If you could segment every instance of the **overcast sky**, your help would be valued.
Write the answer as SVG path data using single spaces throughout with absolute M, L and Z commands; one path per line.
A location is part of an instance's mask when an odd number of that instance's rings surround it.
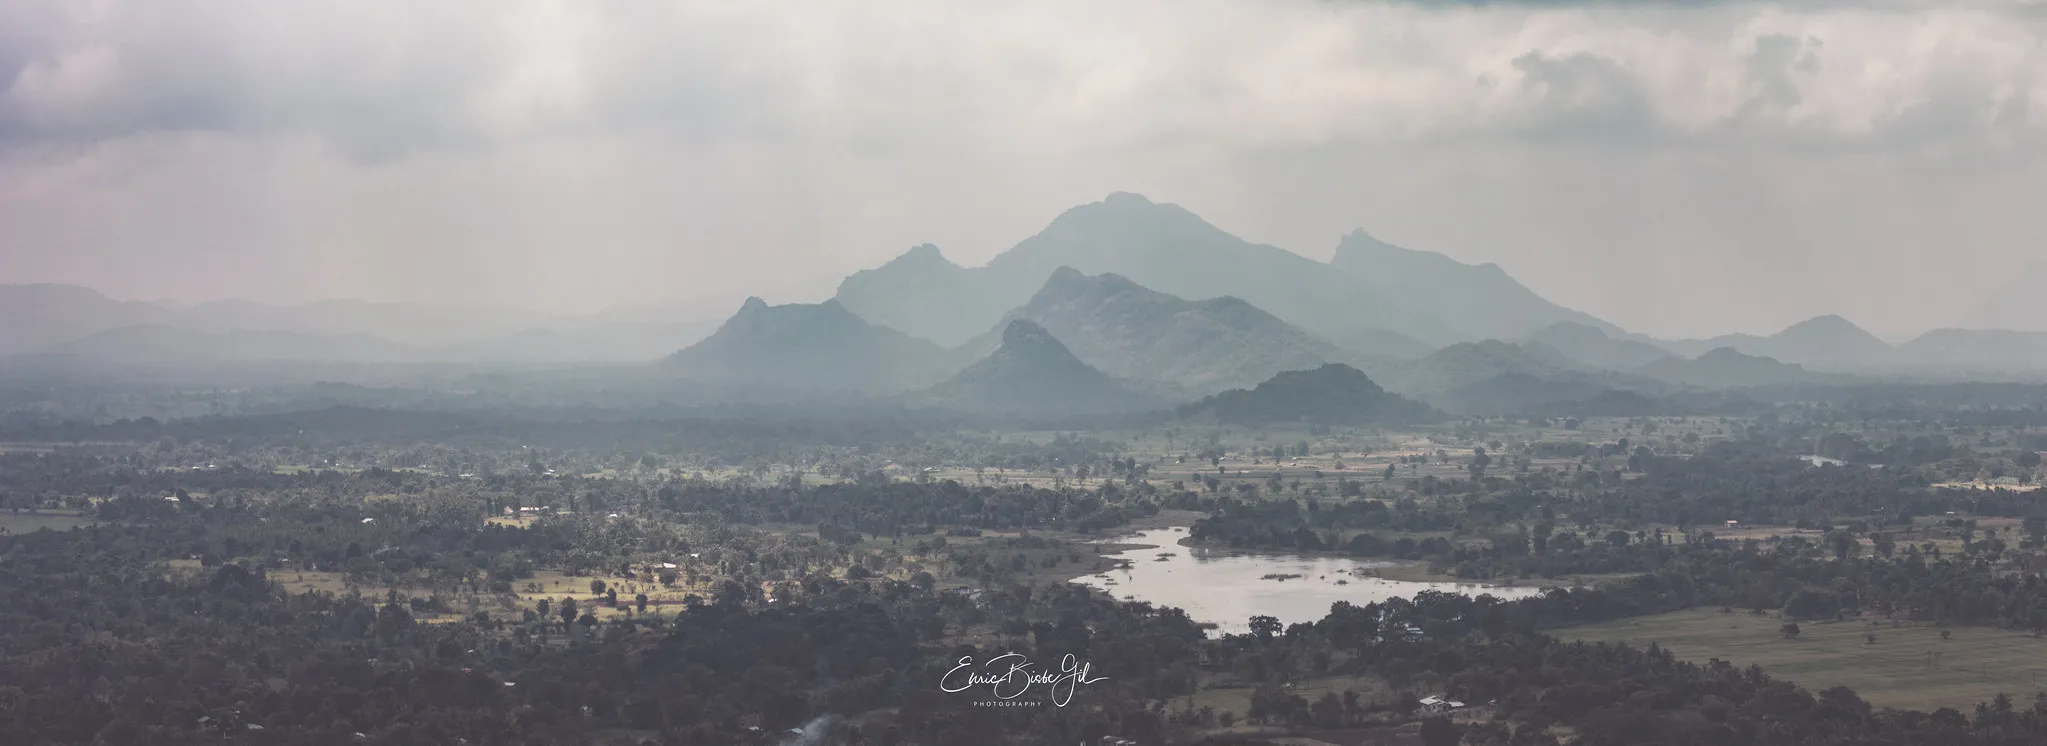
M 778 302 L 823 300 L 842 276 L 927 241 L 972 266 L 1035 232 L 1061 210 L 1124 189 L 1185 206 L 1235 234 L 1325 260 L 1348 229 L 1470 262 L 1495 262 L 1550 299 L 1661 336 L 1768 330 L 1836 311 L 1883 334 L 1950 324 L 2001 279 L 2047 254 L 2047 5 L 2019 0 L 1753 3 L 1349 2 L 1270 0 L 703 2 L 0 0 L 0 282 L 70 281 L 126 298 L 302 300 L 329 297 L 519 305 L 574 310 L 647 302 L 730 311 L 748 294 Z

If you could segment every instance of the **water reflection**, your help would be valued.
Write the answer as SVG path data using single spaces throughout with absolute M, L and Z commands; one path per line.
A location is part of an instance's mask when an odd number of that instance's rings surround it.
M 1120 562 L 1118 567 L 1074 580 L 1122 598 L 1181 608 L 1195 621 L 1216 623 L 1220 632 L 1246 633 L 1248 619 L 1255 615 L 1273 616 L 1286 624 L 1319 620 L 1339 600 L 1360 605 L 1402 596 L 1410 597 L 1426 589 L 1511 599 L 1539 595 L 1540 589 L 1533 585 L 1505 587 L 1471 583 L 1443 583 L 1388 580 L 1374 576 L 1374 570 L 1395 566 L 1395 562 L 1258 553 L 1181 546 L 1185 527 L 1139 532 L 1118 542 L 1148 546 L 1108 556 Z

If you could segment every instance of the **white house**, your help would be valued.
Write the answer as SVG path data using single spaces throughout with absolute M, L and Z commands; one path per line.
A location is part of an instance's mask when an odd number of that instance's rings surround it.
M 1441 714 L 1464 708 L 1466 704 L 1458 701 L 1450 700 L 1432 695 L 1418 701 L 1423 711 L 1432 714 Z

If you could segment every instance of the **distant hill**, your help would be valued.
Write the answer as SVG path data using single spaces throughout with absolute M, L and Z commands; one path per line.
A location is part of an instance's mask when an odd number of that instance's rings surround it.
M 1619 328 L 1583 313 L 1558 306 L 1525 287 L 1495 264 L 1467 265 L 1438 253 L 1407 249 L 1378 240 L 1360 228 L 1342 238 L 1329 264 L 1372 285 L 1384 303 L 1399 308 L 1428 308 L 1433 313 L 1429 323 L 1442 327 L 1436 338 L 1448 341 L 1521 338 L 1558 323 L 1583 325 L 1607 333 L 1620 334 Z
M 1384 390 L 1365 373 L 1345 364 L 1333 363 L 1309 370 L 1283 372 L 1253 388 L 1226 391 L 1180 407 L 1177 412 L 1183 418 L 1209 419 L 1228 424 L 1253 425 L 1300 422 L 1334 425 L 1399 424 L 1430 420 L 1438 415 L 1430 407 Z
M 38 351 L 90 335 L 122 327 L 167 323 L 177 317 L 177 311 L 145 302 L 112 300 L 93 290 L 75 286 L 51 284 L 0 285 L 0 356 Z
M 1154 203 L 1136 194 L 1116 193 L 1102 201 L 1066 210 L 1038 233 L 992 259 L 985 267 L 966 269 L 950 263 L 929 246 L 921 246 L 879 268 L 855 273 L 840 284 L 837 299 L 860 316 L 946 345 L 958 345 L 996 325 L 1012 309 L 1025 304 L 1058 267 L 1070 267 L 1089 274 L 1114 273 L 1152 290 L 1193 301 L 1232 296 L 1355 352 L 1400 357 L 1427 346 L 1415 339 L 1439 338 L 1451 333 L 1449 327 L 1432 321 L 1429 307 L 1398 308 L 1381 302 L 1373 286 L 1306 257 L 1273 246 L 1250 243 L 1225 232 L 1177 205 Z
M 1846 381 L 1846 376 L 1815 373 L 1795 364 L 1785 363 L 1769 357 L 1749 355 L 1728 346 L 1711 350 L 1695 358 L 1672 357 L 1653 362 L 1639 369 L 1640 373 L 1669 383 L 1714 388 L 1724 388 Z
M 1923 369 L 1966 370 L 2005 373 L 2024 371 L 2036 373 L 2047 371 L 2047 332 L 2033 332 L 2000 330 L 1936 329 L 1928 332 L 1900 346 L 1898 355 L 1907 365 Z
M 1532 342 L 1517 344 L 1491 340 L 1449 346 L 1417 360 L 1375 366 L 1371 372 L 1390 389 L 1453 413 L 1490 414 L 1518 412 L 1550 402 L 1585 399 L 1609 388 L 1652 390 L 1664 388 L 1663 383 L 1637 375 L 1595 370 L 1572 359 L 1548 345 Z
M 1570 359 L 1553 348 L 1537 343 L 1518 344 L 1489 339 L 1452 345 L 1410 362 L 1385 366 L 1385 370 L 1376 374 L 1387 386 L 1410 396 L 1442 391 L 1507 373 L 1521 373 L 1544 377 L 1559 377 L 1577 373 L 1589 372 L 1589 368 Z
M 1665 343 L 1667 349 L 1684 356 L 1695 357 L 1720 348 L 1729 348 L 1751 356 L 1773 358 L 1777 360 L 1829 371 L 1864 371 L 1886 367 L 1897 363 L 1896 349 L 1860 327 L 1837 315 L 1825 315 L 1798 323 L 1768 337 L 1745 334 L 1731 334 L 1704 340 L 1683 340 Z
M 1781 360 L 1829 370 L 1864 370 L 1892 364 L 1896 349 L 1874 335 L 1838 315 L 1824 315 L 1795 324 L 1772 336 L 1770 340 Z
M 1027 319 L 1016 319 L 1006 326 L 998 349 L 915 398 L 953 411 L 990 414 L 1053 415 L 1143 411 L 1159 405 L 1160 401 L 1139 392 L 1081 361 L 1045 328 Z
M 1966 329 L 2000 329 L 2036 332 L 2047 332 L 2047 262 L 2032 262 L 1978 306 L 1959 319 L 1958 327 Z
M 1200 395 L 1227 389 L 1253 386 L 1281 371 L 1312 368 L 1327 362 L 1348 359 L 1349 353 L 1235 297 L 1190 301 L 1148 289 L 1115 273 L 1088 276 L 1067 266 L 1056 269 L 1031 301 L 1009 312 L 998 327 L 962 346 L 957 353 L 979 360 L 1000 346 L 1011 321 L 1025 318 L 1044 327 L 1082 361 L 1115 377 L 1163 384 Z
M 1597 327 L 1569 321 L 1553 324 L 1528 335 L 1527 340 L 1556 350 L 1572 360 L 1589 367 L 1620 371 L 1632 370 L 1660 359 L 1672 357 L 1672 353 L 1652 344 L 1633 339 L 1615 339 Z
M 667 358 L 663 364 L 670 370 L 691 380 L 754 391 L 778 390 L 877 394 L 909 390 L 941 378 L 949 370 L 947 351 L 934 344 L 861 319 L 836 302 L 770 306 L 757 297 L 748 299 L 739 311 L 709 337 Z

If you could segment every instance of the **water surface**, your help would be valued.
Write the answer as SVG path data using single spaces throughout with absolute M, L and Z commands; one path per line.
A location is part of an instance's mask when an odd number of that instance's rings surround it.
M 1274 616 L 1284 624 L 1318 621 L 1337 600 L 1362 605 L 1395 597 L 1411 597 L 1425 589 L 1512 599 L 1540 594 L 1537 585 L 1505 587 L 1473 583 L 1419 582 L 1373 578 L 1373 571 L 1401 564 L 1387 561 L 1364 561 L 1335 557 L 1290 555 L 1180 546 L 1179 542 L 1187 536 L 1184 526 L 1139 532 L 1118 542 L 1150 546 L 1107 556 L 1128 561 L 1128 566 L 1073 580 L 1117 597 L 1184 609 L 1194 621 L 1216 623 L 1219 632 L 1240 633 L 1248 631 L 1248 619 L 1255 615 Z M 1265 579 L 1267 575 L 1299 575 L 1285 580 Z

